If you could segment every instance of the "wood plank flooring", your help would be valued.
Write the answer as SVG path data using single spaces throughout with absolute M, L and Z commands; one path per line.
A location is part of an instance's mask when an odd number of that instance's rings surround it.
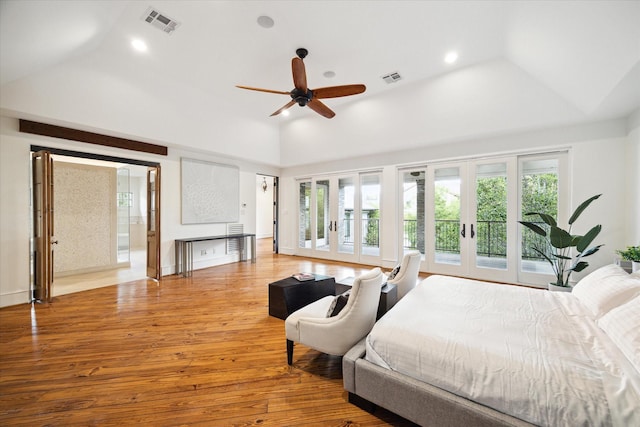
M 160 281 L 142 280 L 55 297 L 51 304 L 21 305 L 0 309 L 0 426 L 110 426 L 114 425 L 187 426 L 409 426 L 413 424 L 380 408 L 372 415 L 348 403 L 342 385 L 341 358 L 323 354 L 301 345 L 296 345 L 293 368 L 287 365 L 283 320 L 268 316 L 268 283 L 300 271 L 312 271 L 341 278 L 358 275 L 368 270 L 366 266 L 271 254 L 268 239 L 259 241 L 258 263 L 241 262 L 195 271 L 192 278 L 169 276 Z

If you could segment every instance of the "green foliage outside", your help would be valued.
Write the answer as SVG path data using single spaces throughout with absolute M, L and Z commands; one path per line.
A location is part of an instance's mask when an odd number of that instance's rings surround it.
M 525 217 L 526 214 L 532 212 L 544 212 L 557 219 L 558 197 L 558 178 L 556 174 L 547 173 L 549 174 L 526 175 L 522 177 L 522 205 L 521 218 Z M 523 259 L 542 259 L 540 255 L 532 248 L 537 247 L 543 247 L 544 243 L 544 239 L 539 235 L 527 228 L 523 228 L 522 233 L 522 249 Z M 548 225 L 540 222 L 539 226 L 548 231 Z
M 364 241 L 366 245 L 371 246 L 379 246 L 379 220 L 380 216 L 379 213 L 379 209 L 367 211 L 367 218 L 366 235 Z

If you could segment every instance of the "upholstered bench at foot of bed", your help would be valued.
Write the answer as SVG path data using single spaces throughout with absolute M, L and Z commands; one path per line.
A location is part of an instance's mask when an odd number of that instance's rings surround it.
M 365 360 L 365 338 L 343 356 L 343 381 L 345 390 L 349 392 L 349 401 L 357 406 L 370 412 L 374 410 L 376 405 L 380 406 L 418 424 L 426 426 L 457 426 L 464 425 L 477 427 L 512 426 L 532 426 L 531 424 L 463 398 L 407 376 L 380 367 Z

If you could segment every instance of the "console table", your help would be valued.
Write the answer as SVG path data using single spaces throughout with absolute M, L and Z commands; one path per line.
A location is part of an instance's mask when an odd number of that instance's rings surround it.
M 176 274 L 180 274 L 184 277 L 191 277 L 193 269 L 193 243 L 196 242 L 218 240 L 237 240 L 240 254 L 240 261 L 247 261 L 246 246 L 246 239 L 250 237 L 251 243 L 251 262 L 256 263 L 256 234 L 242 234 L 236 234 L 189 238 L 181 239 L 175 239 L 175 252 Z

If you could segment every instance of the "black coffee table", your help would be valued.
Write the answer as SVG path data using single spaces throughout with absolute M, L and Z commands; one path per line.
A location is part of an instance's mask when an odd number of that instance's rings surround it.
M 326 296 L 335 295 L 336 286 L 334 277 L 315 274 L 315 280 L 299 281 L 293 277 L 288 277 L 269 284 L 269 315 L 285 320 L 288 315 L 305 306 Z

